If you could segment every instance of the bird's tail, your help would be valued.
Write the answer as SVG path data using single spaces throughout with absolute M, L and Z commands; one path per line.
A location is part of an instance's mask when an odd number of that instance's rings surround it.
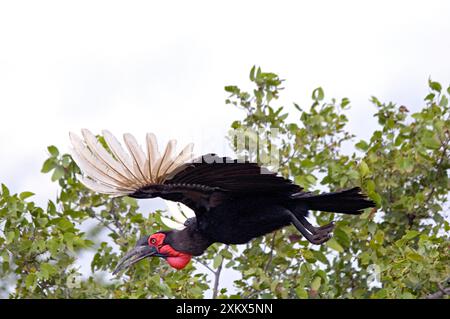
M 311 193 L 302 193 L 293 195 L 293 199 L 306 206 L 307 210 L 314 210 L 332 212 L 347 214 L 361 214 L 363 209 L 376 206 L 374 202 L 361 193 L 361 189 L 358 187 L 335 192 L 319 194 L 318 195 Z

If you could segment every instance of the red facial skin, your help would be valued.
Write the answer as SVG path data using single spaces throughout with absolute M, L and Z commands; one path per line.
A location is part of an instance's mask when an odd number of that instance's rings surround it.
M 166 235 L 162 233 L 155 233 L 149 237 L 148 241 L 148 245 L 156 247 L 159 253 L 166 255 L 167 257 L 166 259 L 170 266 L 176 269 L 182 269 L 188 264 L 192 257 L 191 255 L 185 253 L 179 252 L 174 249 L 169 245 L 163 243 L 164 239 Z

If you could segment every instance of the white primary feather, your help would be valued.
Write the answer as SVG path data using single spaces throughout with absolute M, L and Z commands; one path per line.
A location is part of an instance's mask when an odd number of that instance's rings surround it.
M 173 162 L 173 156 L 174 150 L 176 146 L 176 141 L 174 140 L 170 140 L 166 147 L 166 148 L 162 156 L 158 161 L 155 166 L 156 166 L 156 171 L 157 179 L 158 183 L 163 181 L 162 179 L 166 173 L 167 169 L 170 167 Z
M 114 172 L 111 172 L 111 169 L 101 161 L 96 158 L 83 143 L 82 141 L 76 134 L 70 133 L 70 137 L 73 147 L 72 154 L 75 161 L 87 174 L 91 176 L 105 184 L 116 186 L 124 186 L 121 180 L 114 177 Z
M 130 133 L 124 134 L 124 140 L 128 153 L 122 146 L 118 140 L 108 131 L 102 131 L 105 140 L 112 154 L 112 156 L 89 130 L 83 128 L 82 133 L 84 141 L 75 134 L 70 133 L 70 137 L 73 147 L 73 158 L 80 168 L 84 176 L 81 181 L 85 186 L 97 192 L 117 196 L 131 194 L 143 187 L 164 182 L 169 173 L 193 158 L 192 152 L 193 144 L 189 144 L 175 157 L 176 140 L 172 140 L 168 143 L 162 156 L 159 152 L 156 137 L 150 133 L 146 135 L 146 141 L 147 155 L 142 149 L 135 138 Z M 184 216 L 176 216 L 181 220 Z
M 131 190 L 131 188 L 122 187 L 119 183 L 111 178 L 102 171 L 99 170 L 95 167 L 88 161 L 81 157 L 74 149 L 72 152 L 72 157 L 77 164 L 84 173 L 92 179 L 101 184 L 106 186 L 125 191 Z
M 111 151 L 118 161 L 122 165 L 124 169 L 127 173 L 130 179 L 133 179 L 134 183 L 138 183 L 141 181 L 138 177 L 134 172 L 133 163 L 130 157 L 126 152 L 118 140 L 107 130 L 103 130 L 102 133 L 104 137 L 106 142 L 111 150 Z
M 82 129 L 82 134 L 88 146 L 93 153 L 116 173 L 126 182 L 128 182 L 128 175 L 124 168 L 112 156 L 101 144 L 98 140 L 93 133 L 86 129 Z
M 133 162 L 134 171 L 136 175 L 140 177 L 142 181 L 150 182 L 150 179 L 147 173 L 148 172 L 146 162 L 146 158 L 145 154 L 132 134 L 126 133 L 123 137 L 126 145 L 131 155 Z
M 167 169 L 166 174 L 169 174 L 176 169 L 176 168 L 185 163 L 193 158 L 193 149 L 194 145 L 195 144 L 191 143 L 185 147 L 173 161 L 173 165 L 172 165 Z
M 148 159 L 147 163 L 148 167 L 148 173 L 152 182 L 156 182 L 156 164 L 159 158 L 160 158 L 160 154 L 158 148 L 158 144 L 157 144 L 155 135 L 151 133 L 147 133 L 146 137 L 147 153 Z
M 124 192 L 119 191 L 115 188 L 104 185 L 101 184 L 89 178 L 81 177 L 83 176 L 78 176 L 78 178 L 83 185 L 90 189 L 100 193 L 112 195 L 120 196 L 124 194 Z

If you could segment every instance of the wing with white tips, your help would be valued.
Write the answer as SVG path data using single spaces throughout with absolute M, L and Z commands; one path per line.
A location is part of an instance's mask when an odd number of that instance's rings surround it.
M 137 141 L 133 135 L 126 133 L 124 136 L 124 140 L 127 147 L 131 155 L 133 166 L 134 171 L 138 176 L 139 179 L 146 182 L 150 183 L 150 177 L 147 169 L 148 165 L 146 165 L 147 158 L 144 153 L 141 147 L 139 146 Z
M 148 167 L 148 175 L 150 176 L 151 182 L 155 183 L 156 181 L 156 163 L 159 158 L 160 158 L 160 154 L 158 148 L 158 144 L 157 144 L 155 135 L 151 133 L 147 133 L 146 138 L 146 140 L 148 159 L 147 163 Z
M 128 133 L 123 136 L 128 153 L 122 146 L 118 140 L 108 131 L 102 131 L 107 147 L 106 149 L 88 129 L 82 129 L 82 138 L 73 133 L 69 134 L 72 145 L 72 157 L 82 171 L 83 178 L 80 179 L 85 186 L 96 192 L 118 196 L 132 194 L 144 187 L 164 183 L 169 173 L 186 163 L 192 157 L 192 143 L 187 146 L 176 157 L 176 140 L 168 142 L 162 157 L 159 152 L 155 136 L 149 132 L 146 138 L 146 153 L 139 145 L 134 136 Z

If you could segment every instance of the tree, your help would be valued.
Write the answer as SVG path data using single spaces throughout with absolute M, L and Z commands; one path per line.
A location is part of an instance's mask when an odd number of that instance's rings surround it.
M 280 155 L 279 172 L 309 190 L 321 189 L 334 190 L 359 185 L 378 204 L 378 209 L 368 210 L 360 216 L 352 216 L 317 213 L 312 214 L 320 225 L 336 220 L 334 236 L 325 246 L 313 246 L 303 239 L 292 226 L 253 241 L 244 246 L 228 246 L 216 244 L 182 271 L 174 271 L 157 258 L 139 263 L 119 279 L 107 280 L 104 275 L 112 271 L 123 253 L 142 235 L 151 233 L 164 227 L 161 221 L 162 211 L 142 212 L 136 200 L 129 198 L 112 198 L 90 192 L 77 179 L 79 169 L 68 154 L 60 154 L 55 146 L 48 147 L 50 157 L 44 163 L 42 173 L 51 173 L 51 180 L 59 183 L 60 189 L 57 199 L 48 201 L 47 208 L 38 207 L 31 199 L 32 192 L 13 194 L 2 184 L 0 200 L 0 294 L 14 298 L 172 298 L 182 297 L 201 298 L 210 288 L 215 298 L 439 298 L 449 294 L 450 263 L 449 252 L 450 246 L 448 212 L 450 134 L 449 87 L 445 92 L 438 82 L 429 81 L 430 92 L 421 111 L 411 115 L 406 106 L 380 102 L 375 96 L 371 99 L 379 126 L 368 141 L 360 140 L 355 143 L 354 137 L 348 130 L 346 112 L 351 104 L 348 98 L 326 101 L 323 88 L 313 90 L 311 108 L 305 109 L 294 103 L 289 115 L 286 108 L 276 105 L 284 82 L 276 74 L 263 72 L 254 66 L 249 75 L 255 90 L 247 93 L 235 85 L 224 88 L 230 94 L 225 103 L 245 110 L 245 117 L 232 123 L 232 128 L 257 131 L 264 136 L 269 136 L 272 128 L 278 129 L 275 144 Z M 220 287 L 220 277 L 223 268 L 233 268 L 242 275 L 235 282 L 237 293 L 233 295 Z M 81 276 L 76 263 L 84 251 L 96 251 L 91 263 L 92 274 Z M 260 160 L 274 153 L 271 147 L 257 140 L 260 151 L 254 159 Z M 344 145 L 353 145 L 356 150 L 347 155 L 343 150 Z M 238 149 L 239 155 L 253 156 L 244 149 Z M 214 277 L 209 283 L 205 267 Z M 230 143 L 235 144 L 231 133 Z

